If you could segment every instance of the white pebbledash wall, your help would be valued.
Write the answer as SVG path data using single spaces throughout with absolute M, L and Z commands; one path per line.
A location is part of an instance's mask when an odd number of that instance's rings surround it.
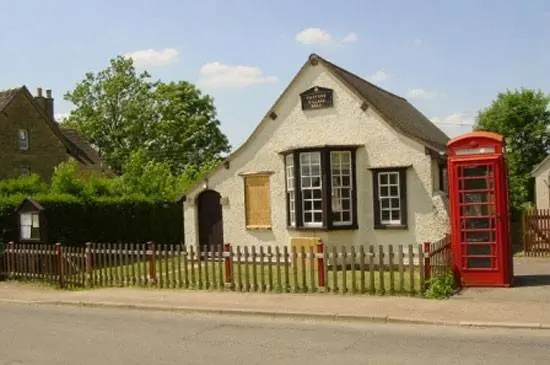
M 272 109 L 279 116 L 274 120 L 267 117 L 239 150 L 230 157 L 230 169 L 221 168 L 208 179 L 208 187 L 219 192 L 226 200 L 223 205 L 223 219 L 224 241 L 237 245 L 288 245 L 291 237 L 320 237 L 327 245 L 400 245 L 416 244 L 441 238 L 448 230 L 448 216 L 445 196 L 436 190 L 438 167 L 425 152 L 424 146 L 394 130 L 371 107 L 364 111 L 360 108 L 363 101 L 337 79 L 321 64 L 314 66 L 308 64 L 301 72 Z M 358 144 L 364 146 L 357 150 L 357 178 L 358 230 L 318 231 L 288 229 L 285 193 L 285 180 L 284 157 L 278 153 L 291 148 L 330 145 Z M 374 230 L 374 222 L 372 194 L 372 176 L 368 168 L 379 167 L 402 166 L 412 164 L 407 173 L 408 230 Z M 244 197 L 244 180 L 240 173 L 250 173 L 272 171 L 270 179 L 272 226 L 271 230 L 248 230 L 245 226 Z M 200 183 L 193 191 L 188 192 L 184 203 L 185 245 L 198 245 L 198 228 L 196 198 L 203 188 Z M 310 111 L 302 111 L 299 94 L 314 86 L 326 87 L 334 90 L 334 104 L 332 108 Z
M 549 186 L 550 182 L 550 160 L 546 160 L 536 173 L 535 178 L 535 201 L 537 209 L 550 209 L 550 190 Z

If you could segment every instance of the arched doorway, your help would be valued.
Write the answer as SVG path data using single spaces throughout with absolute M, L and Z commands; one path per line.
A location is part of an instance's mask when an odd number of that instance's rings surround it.
M 197 197 L 198 215 L 198 227 L 199 249 L 202 252 L 207 251 L 208 247 L 218 246 L 223 244 L 223 224 L 221 200 L 221 196 L 217 191 L 211 190 L 205 190 Z

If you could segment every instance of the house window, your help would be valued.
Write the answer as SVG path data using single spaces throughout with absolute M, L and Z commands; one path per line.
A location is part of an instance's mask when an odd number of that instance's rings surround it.
M 270 192 L 270 185 L 269 180 L 270 176 L 266 174 L 259 175 L 248 175 L 244 177 L 245 191 L 245 212 L 246 228 L 271 228 L 271 215 Z
M 323 207 L 321 169 L 321 152 L 303 152 L 299 154 L 300 166 L 300 176 L 301 180 L 300 185 L 301 189 L 302 221 L 304 226 L 312 227 L 321 226 L 323 225 Z
M 29 176 L 31 174 L 31 170 L 30 167 L 26 166 L 21 166 L 19 172 L 20 176 Z
M 354 189 L 355 181 L 354 171 L 355 167 L 355 147 L 325 147 L 327 148 L 296 150 L 285 154 L 286 187 L 288 222 L 289 227 L 323 229 L 353 229 L 357 227 L 356 212 L 356 194 Z
M 331 201 L 332 211 L 332 221 L 334 225 L 342 226 L 352 224 L 353 211 L 352 210 L 352 200 L 351 196 L 352 188 L 352 171 L 351 167 L 352 163 L 352 155 L 350 151 L 332 151 L 330 154 L 330 158 L 332 182 L 332 189 L 331 193 L 332 197 Z
M 40 240 L 40 230 L 39 213 L 33 213 L 20 213 L 20 232 L 21 240 Z
M 448 182 L 447 169 L 445 165 L 439 165 L 439 190 L 446 193 L 448 192 Z
M 286 171 L 286 189 L 287 195 L 288 217 L 288 222 L 289 226 L 296 227 L 296 200 L 295 187 L 294 164 L 294 157 L 291 153 L 285 157 Z
M 23 151 L 27 151 L 29 149 L 29 145 L 28 130 L 24 129 L 19 129 L 18 134 L 18 138 L 19 150 Z
M 407 228 L 407 211 L 406 178 L 406 168 L 398 168 L 394 169 L 373 169 L 373 184 L 374 192 L 373 196 L 374 202 L 374 222 L 375 228 Z

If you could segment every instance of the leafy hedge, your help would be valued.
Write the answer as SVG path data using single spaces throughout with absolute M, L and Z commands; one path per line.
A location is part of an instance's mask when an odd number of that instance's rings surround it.
M 31 198 L 44 207 L 47 221 L 47 241 L 51 243 L 60 242 L 65 245 L 78 245 L 88 242 L 113 242 L 142 243 L 150 240 L 165 244 L 179 243 L 183 241 L 183 213 L 180 205 L 173 201 L 150 199 L 140 196 L 127 196 L 115 198 L 102 197 L 90 199 L 84 199 L 65 194 L 37 194 Z M 21 194 L 0 197 L 0 228 L 4 231 L 3 237 L 5 241 L 18 241 L 17 215 L 15 211 L 26 196 Z

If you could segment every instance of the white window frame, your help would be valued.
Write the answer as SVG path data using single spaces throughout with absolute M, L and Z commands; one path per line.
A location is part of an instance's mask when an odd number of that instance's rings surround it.
M 38 230 L 40 227 L 40 218 L 39 213 L 33 212 L 29 212 L 25 213 L 20 213 L 20 236 L 22 240 L 39 240 L 41 237 L 32 237 L 32 232 L 33 228 Z
M 18 132 L 18 142 L 19 150 L 22 151 L 28 151 L 29 149 L 29 134 L 27 129 L 19 129 Z
M 323 193 L 322 172 L 321 151 L 312 151 L 308 152 L 299 152 L 300 183 L 302 212 L 302 221 L 304 227 L 322 227 L 324 219 L 323 214 Z M 305 192 L 310 191 L 311 197 L 307 199 Z M 306 203 L 311 203 L 311 209 L 306 209 Z M 306 220 L 306 215 L 308 215 L 311 214 L 311 221 Z M 320 203 L 319 209 L 315 209 L 316 202 Z M 316 215 L 321 215 L 319 220 L 314 219 Z M 318 192 L 319 198 L 315 198 L 316 192 Z
M 380 171 L 377 176 L 378 182 L 379 215 L 381 224 L 388 225 L 401 225 L 403 220 L 401 208 L 403 203 L 401 198 L 400 171 Z M 384 212 L 389 212 L 389 219 L 384 219 Z M 384 187 L 387 189 L 387 193 L 383 194 Z M 394 218 L 394 213 L 397 212 L 398 218 Z M 397 206 L 394 206 L 396 198 L 398 203 Z M 387 207 L 383 206 L 385 202 L 388 202 Z M 392 183 L 392 176 L 396 179 Z M 396 191 L 392 192 L 393 188 L 397 188 Z M 387 182 L 383 182 L 385 176 Z
M 288 208 L 289 219 L 289 223 L 291 227 L 296 227 L 296 194 L 295 187 L 294 164 L 294 154 L 289 154 L 285 156 L 286 176 L 286 185 Z
M 331 208 L 333 216 L 331 217 L 333 226 L 342 226 L 351 225 L 353 221 L 353 200 L 352 196 L 353 186 L 353 180 L 352 155 L 351 151 L 330 151 L 330 165 L 332 181 L 331 202 Z M 344 209 L 342 203 L 347 200 L 349 201 L 349 209 Z M 344 213 L 349 213 L 349 219 L 345 220 L 343 219 Z M 343 191 L 348 190 L 347 197 L 344 197 Z M 335 214 L 339 215 L 339 219 L 334 218 Z M 347 177 L 348 182 L 346 185 L 344 181 Z M 347 175 L 345 172 L 347 170 Z

